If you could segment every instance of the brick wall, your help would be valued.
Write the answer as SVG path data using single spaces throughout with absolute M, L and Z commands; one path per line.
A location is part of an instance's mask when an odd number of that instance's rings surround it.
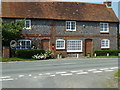
M 2 57 L 9 58 L 10 56 L 10 48 L 8 47 L 3 47 L 2 50 Z
M 93 50 L 100 50 L 101 48 L 101 39 L 109 39 L 110 41 L 110 49 L 117 49 L 117 23 L 109 23 L 109 33 L 105 34 L 100 33 L 100 22 L 82 22 L 78 21 L 76 22 L 77 26 L 76 24 L 76 30 L 78 31 L 72 32 L 66 31 L 66 26 L 65 28 L 66 22 L 67 21 L 55 20 L 57 21 L 53 20 L 45 20 L 35 19 L 31 19 L 32 23 L 32 29 L 30 30 L 25 30 L 21 33 L 26 34 L 31 34 L 31 36 L 28 35 L 26 38 L 34 40 L 37 37 L 40 41 L 40 43 L 43 38 L 49 38 L 50 40 L 50 44 L 52 41 L 52 43 L 54 42 L 55 44 L 55 40 L 58 39 L 65 39 L 67 41 L 69 39 L 78 39 L 83 41 L 83 52 L 78 54 L 83 55 L 81 54 L 85 55 L 85 40 L 88 39 L 92 39 L 93 43 Z M 64 51 L 58 50 L 57 49 L 56 53 L 59 52 L 65 52 L 66 54 L 66 48 Z M 36 34 L 40 34 L 40 36 L 35 36 Z

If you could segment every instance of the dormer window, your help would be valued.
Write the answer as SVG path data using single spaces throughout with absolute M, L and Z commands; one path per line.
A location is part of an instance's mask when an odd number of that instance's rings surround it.
M 100 32 L 103 33 L 108 33 L 109 31 L 109 24 L 107 23 L 100 23 Z
M 66 21 L 66 31 L 76 31 L 76 21 Z

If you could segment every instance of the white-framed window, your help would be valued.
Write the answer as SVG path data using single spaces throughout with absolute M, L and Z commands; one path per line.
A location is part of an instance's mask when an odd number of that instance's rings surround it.
M 31 49 L 31 40 L 18 40 L 17 45 L 17 49 Z
M 76 21 L 66 21 L 66 31 L 76 31 Z
M 56 49 L 65 49 L 65 40 L 63 39 L 57 39 L 56 42 Z
M 109 23 L 100 23 L 100 32 L 109 32 Z
M 67 40 L 67 52 L 82 52 L 82 40 Z
M 31 29 L 31 20 L 25 20 L 24 24 L 25 22 L 25 29 Z M 16 19 L 16 22 L 21 20 L 23 19 Z
M 110 48 L 110 40 L 108 39 L 102 39 L 101 42 L 101 48 Z
M 25 20 L 25 28 L 27 29 L 31 29 L 31 20 Z

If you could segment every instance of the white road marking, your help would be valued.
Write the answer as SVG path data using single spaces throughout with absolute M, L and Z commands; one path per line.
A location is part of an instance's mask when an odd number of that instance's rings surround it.
M 83 70 L 78 70 L 74 71 L 69 71 L 73 73 L 78 72 L 83 72 Z
M 65 74 L 61 74 L 61 76 L 73 75 L 71 74 L 73 73 L 69 73 Z
M 50 75 L 52 77 L 56 75 Z
M 28 76 L 32 76 L 30 73 Z
M 44 74 L 40 74 L 38 75 L 42 75 Z
M 24 77 L 26 75 L 19 75 L 19 77 Z
M 36 78 L 38 77 L 34 77 L 32 78 Z
M 102 70 L 106 70 L 110 68 L 101 68 L 103 69 L 99 69 Z
M 6 79 L 0 79 L 0 81 L 6 81 L 15 80 L 13 78 L 10 78 Z
M 56 74 L 59 74 L 66 73 L 68 72 L 56 72 Z
M 12 76 L 3 76 L 5 77 L 0 77 L 0 79 L 6 78 L 10 78 Z
M 90 71 L 96 71 L 98 69 L 89 69 L 91 70 L 87 70 Z
M 45 73 L 46 75 L 50 75 L 52 73 Z
M 112 69 L 118 69 L 118 67 L 111 67 L 113 68 L 109 68 Z
M 78 74 L 88 74 L 88 72 L 81 72 L 79 73 L 75 73 Z
M 105 72 L 113 71 L 115 70 L 105 70 Z
M 99 73 L 103 71 L 101 71 L 93 71 L 93 73 Z

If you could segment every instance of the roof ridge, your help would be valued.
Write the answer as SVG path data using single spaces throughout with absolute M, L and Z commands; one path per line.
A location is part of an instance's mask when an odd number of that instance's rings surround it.
M 85 4 L 89 4 L 102 5 L 106 5 L 102 3 L 94 3 L 88 2 L 84 2 L 72 1 L 48 1 L 49 4 L 49 2 L 56 3 L 56 2 L 63 3 L 78 3 Z M 46 3 L 45 1 L 44 3 Z M 37 3 L 37 2 L 36 1 L 36 3 Z
M 76 3 L 87 4 L 91 4 L 94 5 L 92 4 L 99 5 L 104 5 L 106 4 L 98 3 L 94 3 L 88 2 L 84 2 L 72 1 L 48 1 L 44 2 L 46 1 L 42 1 L 40 2 L 10 2 L 12 3 L 58 3 L 56 2 L 61 3 Z M 3 3 L 7 3 L 7 2 L 1 2 Z M 9 1 L 8 4 L 9 3 L 10 3 Z
M 53 2 L 61 2 L 74 3 L 78 3 L 91 4 L 97 4 L 104 5 L 106 4 L 100 3 L 93 3 L 87 2 L 83 2 L 71 1 L 50 1 Z

